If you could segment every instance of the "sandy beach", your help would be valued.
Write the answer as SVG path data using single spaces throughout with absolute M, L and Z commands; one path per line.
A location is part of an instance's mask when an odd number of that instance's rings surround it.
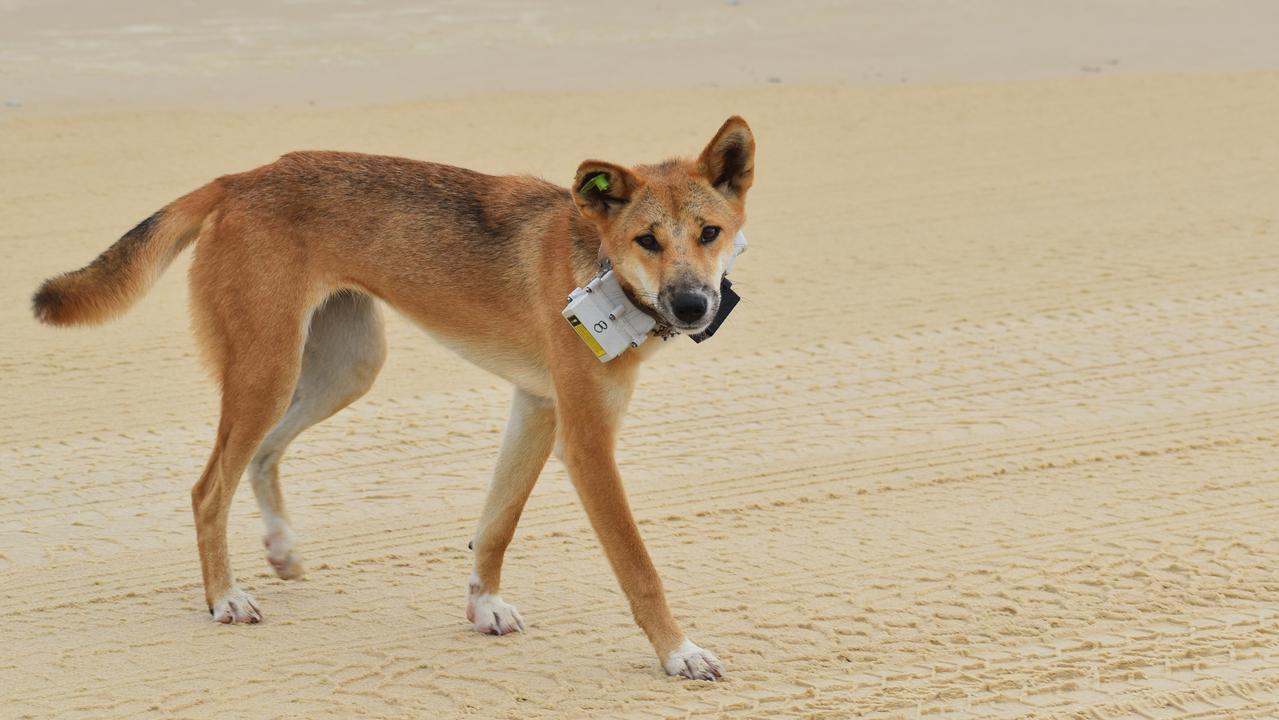
M 1269 3 L 1125 4 L 1088 40 L 1038 43 L 1023 30 L 1089 26 L 1088 2 L 1051 22 L 987 1 L 962 10 L 913 1 L 892 12 L 857 3 L 825 4 L 803 19 L 775 4 L 688 4 L 675 24 L 638 10 L 626 23 L 514 1 L 501 11 L 545 32 L 481 31 L 482 12 L 439 2 L 430 16 L 376 3 L 348 25 L 331 4 L 229 3 L 184 26 L 175 10 L 129 19 L 8 0 L 0 8 L 0 182 L 0 614 L 0 716 L 18 718 L 616 718 L 1279 718 L 1279 149 L 1279 50 L 1258 40 L 1277 14 Z M 470 540 L 500 439 L 510 389 L 388 312 L 389 361 L 371 394 L 297 440 L 282 466 L 284 488 L 309 574 L 298 583 L 276 579 L 262 555 L 260 517 L 246 484 L 235 499 L 229 539 L 240 583 L 261 601 L 266 620 L 257 626 L 214 626 L 204 606 L 187 492 L 209 456 L 218 402 L 187 330 L 185 256 L 129 314 L 105 327 L 54 331 L 31 320 L 28 297 L 43 277 L 80 266 L 161 205 L 218 175 L 260 165 L 291 149 L 330 148 L 400 155 L 567 182 L 584 157 L 636 163 L 697 152 L 728 114 L 749 119 L 760 144 L 747 233 L 752 247 L 733 270 L 744 302 L 712 342 L 673 341 L 645 369 L 618 454 L 631 499 L 675 612 L 692 636 L 727 662 L 725 683 L 696 683 L 665 677 L 630 614 L 559 461 L 549 461 L 508 554 L 502 593 L 522 610 L 529 632 L 500 638 L 477 635 L 463 617 Z M 529 57 L 517 72 L 462 61 L 487 42 L 494 64 Z M 669 51 L 649 66 L 621 58 L 688 47 L 685 73 Z M 315 65 L 325 46 L 352 60 L 327 75 Z M 735 43 L 760 49 L 722 66 L 711 56 Z M 456 72 L 391 83 L 441 61 Z M 581 69 L 583 52 L 625 69 Z M 282 27 L 270 49 L 247 30 Z M 937 45 L 948 21 L 972 34 Z M 912 28 L 897 46 L 872 29 Z M 442 17 L 462 29 L 430 44 Z M 867 40 L 844 52 L 842 29 Z

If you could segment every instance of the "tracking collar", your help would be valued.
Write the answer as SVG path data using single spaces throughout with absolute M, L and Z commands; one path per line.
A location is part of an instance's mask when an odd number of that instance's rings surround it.
M 655 334 L 667 339 L 680 333 L 634 304 L 619 284 L 608 258 L 602 258 L 600 272 L 586 285 L 573 290 L 562 313 L 574 330 L 601 362 L 607 362 L 631 348 L 637 347 Z M 737 257 L 747 248 L 747 240 L 740 230 L 735 236 L 733 252 L 721 281 L 721 298 L 716 316 L 705 330 L 691 337 L 696 342 L 700 343 L 713 335 L 740 300 L 727 277 Z

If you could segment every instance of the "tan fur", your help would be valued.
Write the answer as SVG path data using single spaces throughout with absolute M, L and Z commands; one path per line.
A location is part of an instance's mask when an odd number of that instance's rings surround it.
M 332 152 L 294 153 L 253 171 L 225 176 L 167 206 L 126 235 L 86 268 L 47 281 L 33 298 L 36 318 L 53 325 L 102 322 L 128 308 L 181 249 L 196 240 L 196 256 L 190 271 L 192 309 L 198 342 L 222 388 L 221 418 L 211 457 L 191 493 L 207 603 L 220 622 L 257 622 L 257 601 L 234 585 L 226 544 L 227 512 L 238 482 L 247 468 L 266 521 L 268 557 L 282 577 L 301 575 L 278 484 L 278 463 L 288 443 L 307 427 L 334 413 L 367 392 L 384 358 L 381 319 L 370 295 L 394 306 L 458 352 L 517 385 L 511 418 L 474 543 L 475 565 L 470 598 L 513 613 L 486 626 L 500 633 L 523 621 L 497 597 L 503 555 L 534 482 L 553 448 L 558 448 L 638 622 L 670 672 L 697 677 L 718 677 L 718 660 L 688 642 L 668 609 L 661 584 L 631 514 L 614 457 L 615 436 L 642 361 L 661 344 L 655 341 L 601 365 L 559 314 L 568 293 L 596 273 L 600 256 L 607 256 L 636 304 L 672 324 L 671 296 L 682 288 L 704 288 L 714 302 L 753 177 L 754 139 L 745 121 L 731 117 L 698 158 L 630 168 L 592 160 L 581 164 L 571 191 L 528 177 L 501 177 L 407 159 Z M 662 247 L 656 253 L 635 243 L 640 235 L 651 235 Z M 703 228 L 721 227 L 720 238 L 703 243 Z M 607 182 L 604 191 L 584 181 L 601 173 Z
M 123 312 L 146 292 L 166 267 L 196 236 L 204 219 L 221 199 L 221 189 L 213 183 L 179 199 L 138 225 L 85 268 L 58 276 L 45 282 L 33 297 L 33 306 L 37 319 L 51 325 L 93 324 L 105 321 Z

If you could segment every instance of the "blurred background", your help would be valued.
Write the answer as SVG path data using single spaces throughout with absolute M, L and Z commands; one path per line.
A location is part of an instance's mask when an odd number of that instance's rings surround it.
M 936 0 L 783 2 L 779 0 L 708 0 L 645 2 L 519 0 L 471 1 L 198 0 L 0 0 L 0 96 L 31 108 L 260 108 L 400 101 L 434 95 L 518 90 L 537 91 L 764 84 L 918 83 L 960 79 L 1023 79 L 1092 73 L 1218 71 L 1275 66 L 1279 54 L 1274 38 L 1279 5 L 1265 0 L 1070 0 Z

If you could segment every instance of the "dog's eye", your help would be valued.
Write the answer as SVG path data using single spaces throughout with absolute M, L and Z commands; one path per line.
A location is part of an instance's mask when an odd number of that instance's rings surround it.
M 702 243 L 709 244 L 718 238 L 721 232 L 721 228 L 714 226 L 705 226 L 702 231 L 700 238 Z
M 635 242 L 645 249 L 654 252 L 661 251 L 661 246 L 653 234 L 646 234 L 635 238 Z

